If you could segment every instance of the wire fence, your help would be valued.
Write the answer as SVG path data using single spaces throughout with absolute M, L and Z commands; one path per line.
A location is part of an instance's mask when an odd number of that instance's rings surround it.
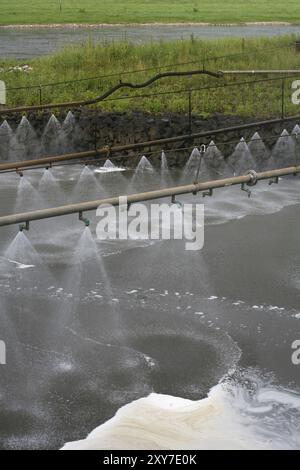
M 159 107 L 172 110 L 172 102 L 174 106 L 173 111 L 180 110 L 188 115 L 190 130 L 192 130 L 193 114 L 205 116 L 216 113 L 231 115 L 269 117 L 287 117 L 298 113 L 300 108 L 292 99 L 295 92 L 293 85 L 295 81 L 300 79 L 300 75 L 284 76 L 245 80 L 223 80 L 219 84 L 185 88 L 147 93 L 140 93 L 122 94 L 116 97 L 108 97 L 100 105 L 107 110 L 115 108 L 110 104 L 126 102 L 124 108 L 138 108 L 143 110 L 143 102 L 147 103 L 145 108 L 149 110 L 149 101 L 151 110 L 155 111 Z
M 265 53 L 272 52 L 292 47 L 293 43 L 289 45 L 285 44 L 270 48 L 264 48 L 263 51 L 259 48 L 254 48 L 250 51 L 243 51 L 231 54 L 204 57 L 200 60 L 188 61 L 158 66 L 122 71 L 90 77 L 85 77 L 77 79 L 45 83 L 41 83 L 16 87 L 7 87 L 7 91 L 12 91 L 36 89 L 41 89 L 51 87 L 67 86 L 68 85 L 81 83 L 89 81 L 99 81 L 108 78 L 120 77 L 128 75 L 133 75 L 153 71 L 158 71 L 180 67 L 194 65 L 199 65 L 204 69 L 207 65 L 213 62 L 216 63 L 221 60 L 247 56 L 261 52 Z
M 137 109 L 154 112 L 163 110 L 185 112 L 190 115 L 192 111 L 199 114 L 212 114 L 216 112 L 232 114 L 238 112 L 242 115 L 253 115 L 257 113 L 261 116 L 270 116 L 277 115 L 280 109 L 280 115 L 289 112 L 290 106 L 289 99 L 290 77 L 276 77 L 275 80 L 283 80 L 283 85 L 270 86 L 273 78 L 247 81 L 241 83 L 239 77 L 234 77 L 234 80 L 228 81 L 228 75 L 215 85 L 211 84 L 206 77 L 175 80 L 164 80 L 164 83 L 152 85 L 150 93 L 140 94 L 131 92 L 124 94 L 119 93 L 110 98 L 103 101 L 98 105 L 105 111 L 123 111 L 133 107 Z M 230 54 L 218 55 L 213 55 L 210 51 L 197 60 L 181 62 L 129 70 L 123 70 L 113 73 L 104 74 L 70 80 L 40 83 L 18 86 L 7 86 L 7 96 L 9 106 L 20 105 L 41 105 L 58 102 L 92 99 L 106 91 L 111 85 L 116 83 L 117 77 L 121 81 L 124 76 L 130 77 L 134 80 L 151 71 L 174 70 L 196 64 L 200 68 L 216 71 L 227 65 L 226 60 L 242 57 L 250 57 L 259 54 L 274 54 L 285 49 L 290 52 L 294 45 L 293 41 L 275 47 L 265 48 L 253 48 Z M 250 93 L 254 93 L 258 98 L 256 105 L 251 98 Z M 240 87 L 233 97 L 233 91 L 226 87 Z
M 157 87 L 151 86 L 151 92 L 145 93 L 127 92 L 118 93 L 101 101 L 99 105 L 104 111 L 115 111 L 129 109 L 151 111 L 155 112 L 162 109 L 169 111 L 178 111 L 188 114 L 191 124 L 193 113 L 204 116 L 217 113 L 232 115 L 232 114 L 266 117 L 278 116 L 283 117 L 296 114 L 300 108 L 292 99 L 295 93 L 294 82 L 300 79 L 300 75 L 289 75 L 247 80 L 230 80 L 226 77 L 218 79 L 217 83 L 200 86 L 193 86 L 195 80 L 190 79 L 189 86 L 172 89 L 169 81 L 163 90 L 156 91 Z M 207 78 L 201 80 L 207 82 Z

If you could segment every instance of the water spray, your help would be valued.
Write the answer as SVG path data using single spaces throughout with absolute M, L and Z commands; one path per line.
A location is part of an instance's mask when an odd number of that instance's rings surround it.
M 165 144 L 170 144 L 185 141 L 190 141 L 195 139 L 209 137 L 233 131 L 240 131 L 254 128 L 258 128 L 262 126 L 273 125 L 285 122 L 297 120 L 300 118 L 300 114 L 288 117 L 261 121 L 224 128 L 214 129 L 197 133 L 182 135 L 149 141 L 122 145 L 110 146 L 111 158 L 116 154 L 132 150 L 135 151 L 145 148 L 150 148 L 156 146 L 165 146 Z M 26 168 L 41 166 L 63 162 L 79 160 L 85 160 L 93 158 L 97 159 L 106 158 L 107 154 L 107 146 L 101 148 L 80 152 L 76 152 L 65 154 L 32 159 L 8 163 L 0 163 L 0 172 L 13 171 Z
M 180 186 L 170 187 L 162 189 L 127 195 L 127 203 L 134 203 L 170 197 L 172 197 L 172 202 L 177 203 L 176 196 L 186 194 L 196 194 L 200 192 L 237 185 L 246 184 L 251 187 L 261 180 L 271 180 L 278 183 L 280 177 L 291 175 L 295 176 L 300 173 L 300 165 L 266 171 L 258 173 L 252 171 L 244 175 L 202 182 Z M 120 198 L 116 196 L 108 198 L 55 207 L 44 209 L 40 209 L 28 212 L 8 215 L 0 217 L 0 226 L 6 226 L 35 220 L 39 220 L 72 214 L 79 214 L 79 220 L 83 221 L 87 227 L 90 223 L 88 219 L 82 217 L 82 213 L 88 211 L 95 210 L 101 205 L 105 205 L 120 206 Z

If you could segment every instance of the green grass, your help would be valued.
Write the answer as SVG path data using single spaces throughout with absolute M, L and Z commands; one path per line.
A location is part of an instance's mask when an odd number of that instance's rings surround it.
M 75 23 L 114 23 L 181 22 L 238 23 L 260 21 L 279 21 L 300 22 L 300 11 L 299 0 L 175 0 L 171 1 L 159 0 L 68 0 L 11 0 L 1 0 L 1 6 L 0 25 L 15 24 L 26 24 Z
M 136 83 L 143 82 L 160 71 L 171 70 L 189 70 L 205 68 L 214 71 L 220 70 L 271 69 L 300 69 L 300 53 L 295 51 L 295 37 L 286 37 L 251 39 L 231 39 L 211 41 L 192 40 L 136 45 L 128 43 L 96 45 L 92 42 L 78 46 L 72 46 L 52 56 L 35 59 L 28 63 L 34 68 L 30 73 L 18 72 L 7 72 L 9 66 L 17 64 L 11 60 L 0 61 L 0 66 L 7 71 L 0 74 L 0 79 L 5 81 L 8 89 L 7 96 L 9 106 L 39 104 L 39 89 L 25 90 L 11 90 L 11 88 L 42 84 L 42 99 L 44 103 L 86 99 L 94 98 L 122 80 Z M 110 111 L 120 111 L 141 110 L 154 113 L 169 112 L 188 112 L 188 96 L 187 92 L 175 94 L 174 91 L 221 85 L 256 79 L 258 77 L 248 76 L 226 77 L 219 79 L 202 76 L 195 76 L 191 78 L 165 78 L 145 89 L 135 90 L 122 90 L 113 95 L 112 99 L 97 105 L 103 109 Z M 277 116 L 281 111 L 281 80 L 273 82 L 239 86 L 229 86 L 192 92 L 193 112 L 205 116 L 217 113 L 246 116 Z M 285 112 L 295 114 L 300 111 L 291 101 L 291 79 L 287 79 L 285 86 Z M 45 86 L 49 83 L 83 79 L 87 77 L 92 78 L 82 82 Z M 140 99 L 129 99 L 129 97 L 143 94 L 148 95 Z M 116 74 L 112 77 L 92 79 L 106 74 Z M 195 63 L 178 66 L 173 64 L 190 62 Z M 139 72 L 120 75 L 125 71 L 135 71 Z M 167 65 L 171 67 L 161 69 Z

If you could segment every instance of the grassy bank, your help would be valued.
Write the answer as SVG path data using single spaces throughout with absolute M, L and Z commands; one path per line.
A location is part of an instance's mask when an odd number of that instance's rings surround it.
M 242 0 L 150 0 L 145 1 L 129 0 L 52 0 L 48 1 L 42 0 L 1 0 L 1 9 L 0 24 L 4 25 L 11 24 L 40 24 L 63 23 L 119 23 L 172 22 L 199 22 L 222 23 L 237 23 L 263 21 L 268 22 L 277 21 L 300 22 L 299 0 L 252 0 L 248 1 Z
M 116 84 L 119 80 L 137 83 L 142 82 L 161 71 L 172 70 L 189 70 L 205 68 L 214 71 L 240 69 L 300 69 L 300 53 L 295 51 L 295 38 L 291 36 L 271 39 L 232 39 L 212 41 L 191 40 L 166 43 L 135 45 L 128 43 L 96 45 L 91 42 L 80 46 L 72 46 L 52 56 L 32 60 L 29 64 L 33 68 L 29 73 L 14 71 L 9 73 L 8 69 L 17 63 L 10 60 L 0 62 L 0 67 L 6 71 L 0 74 L 0 79 L 5 81 L 8 89 L 7 95 L 9 107 L 25 104 L 39 104 L 40 88 L 13 90 L 12 88 L 30 86 L 41 84 L 42 102 L 47 103 L 94 98 Z M 188 112 L 188 93 L 177 91 L 192 89 L 192 100 L 193 112 L 206 116 L 216 113 L 235 114 L 249 116 L 269 116 L 278 115 L 281 111 L 282 82 L 278 80 L 266 83 L 246 84 L 241 86 L 233 85 L 239 82 L 265 78 L 250 76 L 226 76 L 220 79 L 203 76 L 195 76 L 191 78 L 166 78 L 155 83 L 146 89 L 134 90 L 122 90 L 113 95 L 112 99 L 101 103 L 101 109 L 115 111 L 142 110 L 152 112 Z M 285 112 L 294 114 L 299 111 L 291 102 L 291 78 L 285 82 Z M 141 98 L 129 99 L 137 95 L 146 95 Z M 197 89 L 218 86 L 212 89 Z M 125 75 L 124 71 L 133 71 Z

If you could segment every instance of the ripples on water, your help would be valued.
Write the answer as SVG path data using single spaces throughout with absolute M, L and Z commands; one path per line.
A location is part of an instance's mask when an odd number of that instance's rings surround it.
M 195 38 L 215 39 L 234 36 L 239 37 L 272 36 L 291 34 L 299 34 L 299 26 L 280 25 L 272 26 L 263 25 L 243 26 L 215 26 L 181 25 L 172 26 L 168 25 L 159 25 L 143 26 L 142 25 L 128 27 L 120 26 L 93 28 L 64 28 L 63 26 L 59 28 L 27 29 L 9 30 L 0 28 L 1 56 L 6 57 L 13 57 L 19 59 L 26 59 L 54 52 L 59 49 L 69 44 L 83 42 L 91 39 L 98 42 L 129 41 L 135 43 L 145 43 L 155 41 L 165 41 L 185 39 L 190 39 L 191 35 Z
M 91 252 L 89 256 L 73 257 L 84 228 L 82 223 L 69 217 L 33 223 L 28 233 L 19 235 L 8 251 L 0 258 L 1 332 L 6 332 L 7 344 L 13 346 L 10 360 L 14 368 L 4 370 L 1 378 L 0 419 L 3 424 L 0 434 L 5 448 L 53 448 L 84 437 L 95 428 L 87 440 L 67 445 L 66 448 L 195 448 L 299 448 L 300 397 L 294 382 L 289 389 L 283 387 L 277 377 L 273 378 L 240 362 L 257 363 L 261 369 L 282 373 L 275 355 L 281 343 L 288 343 L 296 335 L 300 311 L 287 306 L 289 298 L 282 298 L 282 304 L 270 305 L 239 298 L 241 294 L 236 286 L 235 298 L 219 297 L 214 291 L 218 286 L 212 275 L 213 264 L 219 254 L 212 255 L 209 262 L 200 254 L 191 268 L 191 261 L 178 245 L 134 240 L 92 244 L 87 237 Z M 275 214 L 285 207 L 299 204 L 299 179 L 281 179 L 280 185 L 257 184 L 250 199 L 236 187 L 215 191 L 214 197 L 205 199 L 207 225 L 218 225 L 251 215 Z M 83 169 L 78 165 L 71 169 L 53 168 L 49 176 L 55 179 L 56 197 L 69 198 Z M 92 179 L 100 178 L 99 190 L 109 194 L 115 191 L 115 177 L 118 177 L 118 193 L 126 189 L 131 181 L 131 175 L 92 175 Z M 10 174 L 3 182 L 2 190 L 10 194 L 11 213 L 17 193 L 18 177 Z M 293 269 L 287 282 L 291 288 L 299 290 L 299 267 L 292 251 Z M 38 189 L 43 170 L 30 172 L 28 188 Z M 92 250 L 102 252 L 101 270 L 89 266 Z M 3 229 L 2 245 L 9 244 L 15 236 L 15 229 Z M 224 251 L 232 248 L 229 235 L 223 240 L 219 239 L 216 248 Z M 153 188 L 159 178 L 151 176 L 143 179 L 144 189 Z M 21 210 L 27 209 L 28 199 L 19 198 L 16 206 Z M 9 205 L 2 197 L 1 212 L 7 214 Z M 270 277 L 270 285 L 283 271 L 283 266 Z M 195 202 L 193 196 L 181 196 L 182 202 Z M 95 228 L 95 216 L 90 212 L 92 234 Z M 232 275 L 242 249 L 236 247 L 236 261 L 233 267 Z M 247 237 L 247 229 L 240 226 L 240 237 Z M 249 284 L 255 285 L 255 277 L 249 273 Z M 105 275 L 112 285 L 105 289 Z M 293 369 L 285 383 L 297 372 Z M 290 363 L 290 350 L 284 360 Z M 160 271 L 159 265 L 164 267 L 164 276 Z M 119 410 L 116 417 L 108 421 Z

